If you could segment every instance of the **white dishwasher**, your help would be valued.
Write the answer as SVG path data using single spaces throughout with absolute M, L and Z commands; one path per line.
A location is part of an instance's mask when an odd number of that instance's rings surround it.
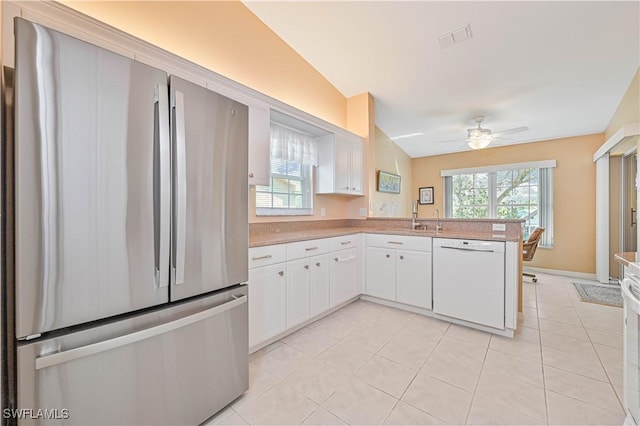
M 433 238 L 433 309 L 435 313 L 499 329 L 505 329 L 505 242 Z

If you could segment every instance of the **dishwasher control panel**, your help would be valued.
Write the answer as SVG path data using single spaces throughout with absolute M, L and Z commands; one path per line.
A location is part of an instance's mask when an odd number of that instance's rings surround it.
M 468 240 L 456 239 L 452 239 L 434 238 L 433 243 L 434 248 L 437 247 L 473 251 L 477 251 L 498 252 L 503 253 L 505 249 L 505 242 L 495 241 Z

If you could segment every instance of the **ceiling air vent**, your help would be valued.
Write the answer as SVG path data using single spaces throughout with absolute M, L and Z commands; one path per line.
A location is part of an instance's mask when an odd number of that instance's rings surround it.
M 466 26 L 458 28 L 446 33 L 442 34 L 438 37 L 438 43 L 441 49 L 447 48 L 467 40 L 472 37 L 471 29 L 470 28 L 470 24 L 467 24 Z

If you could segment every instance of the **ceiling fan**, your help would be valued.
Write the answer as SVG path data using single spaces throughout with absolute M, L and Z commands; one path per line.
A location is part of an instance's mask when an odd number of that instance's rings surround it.
M 525 126 L 508 129 L 493 133 L 490 129 L 481 127 L 481 124 L 484 119 L 484 116 L 476 116 L 475 120 L 477 124 L 477 128 L 468 129 L 467 143 L 469 147 L 476 150 L 486 148 L 494 139 L 499 138 L 505 135 L 527 131 L 528 127 Z

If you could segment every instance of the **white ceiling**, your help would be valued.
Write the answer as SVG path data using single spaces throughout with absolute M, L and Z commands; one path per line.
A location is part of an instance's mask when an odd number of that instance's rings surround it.
M 640 1 L 509 2 L 345 1 L 244 1 L 248 8 L 323 75 L 347 98 L 368 91 L 375 97 L 376 125 L 390 137 L 418 133 L 424 134 L 395 141 L 411 158 L 465 150 L 466 129 L 474 127 L 475 115 L 486 115 L 483 126 L 495 131 L 526 125 L 530 131 L 509 136 L 509 143 L 520 143 L 603 132 L 640 64 Z M 438 48 L 437 36 L 470 23 L 473 38 L 446 49 Z M 436 143 L 443 140 L 455 140 L 447 143 Z

